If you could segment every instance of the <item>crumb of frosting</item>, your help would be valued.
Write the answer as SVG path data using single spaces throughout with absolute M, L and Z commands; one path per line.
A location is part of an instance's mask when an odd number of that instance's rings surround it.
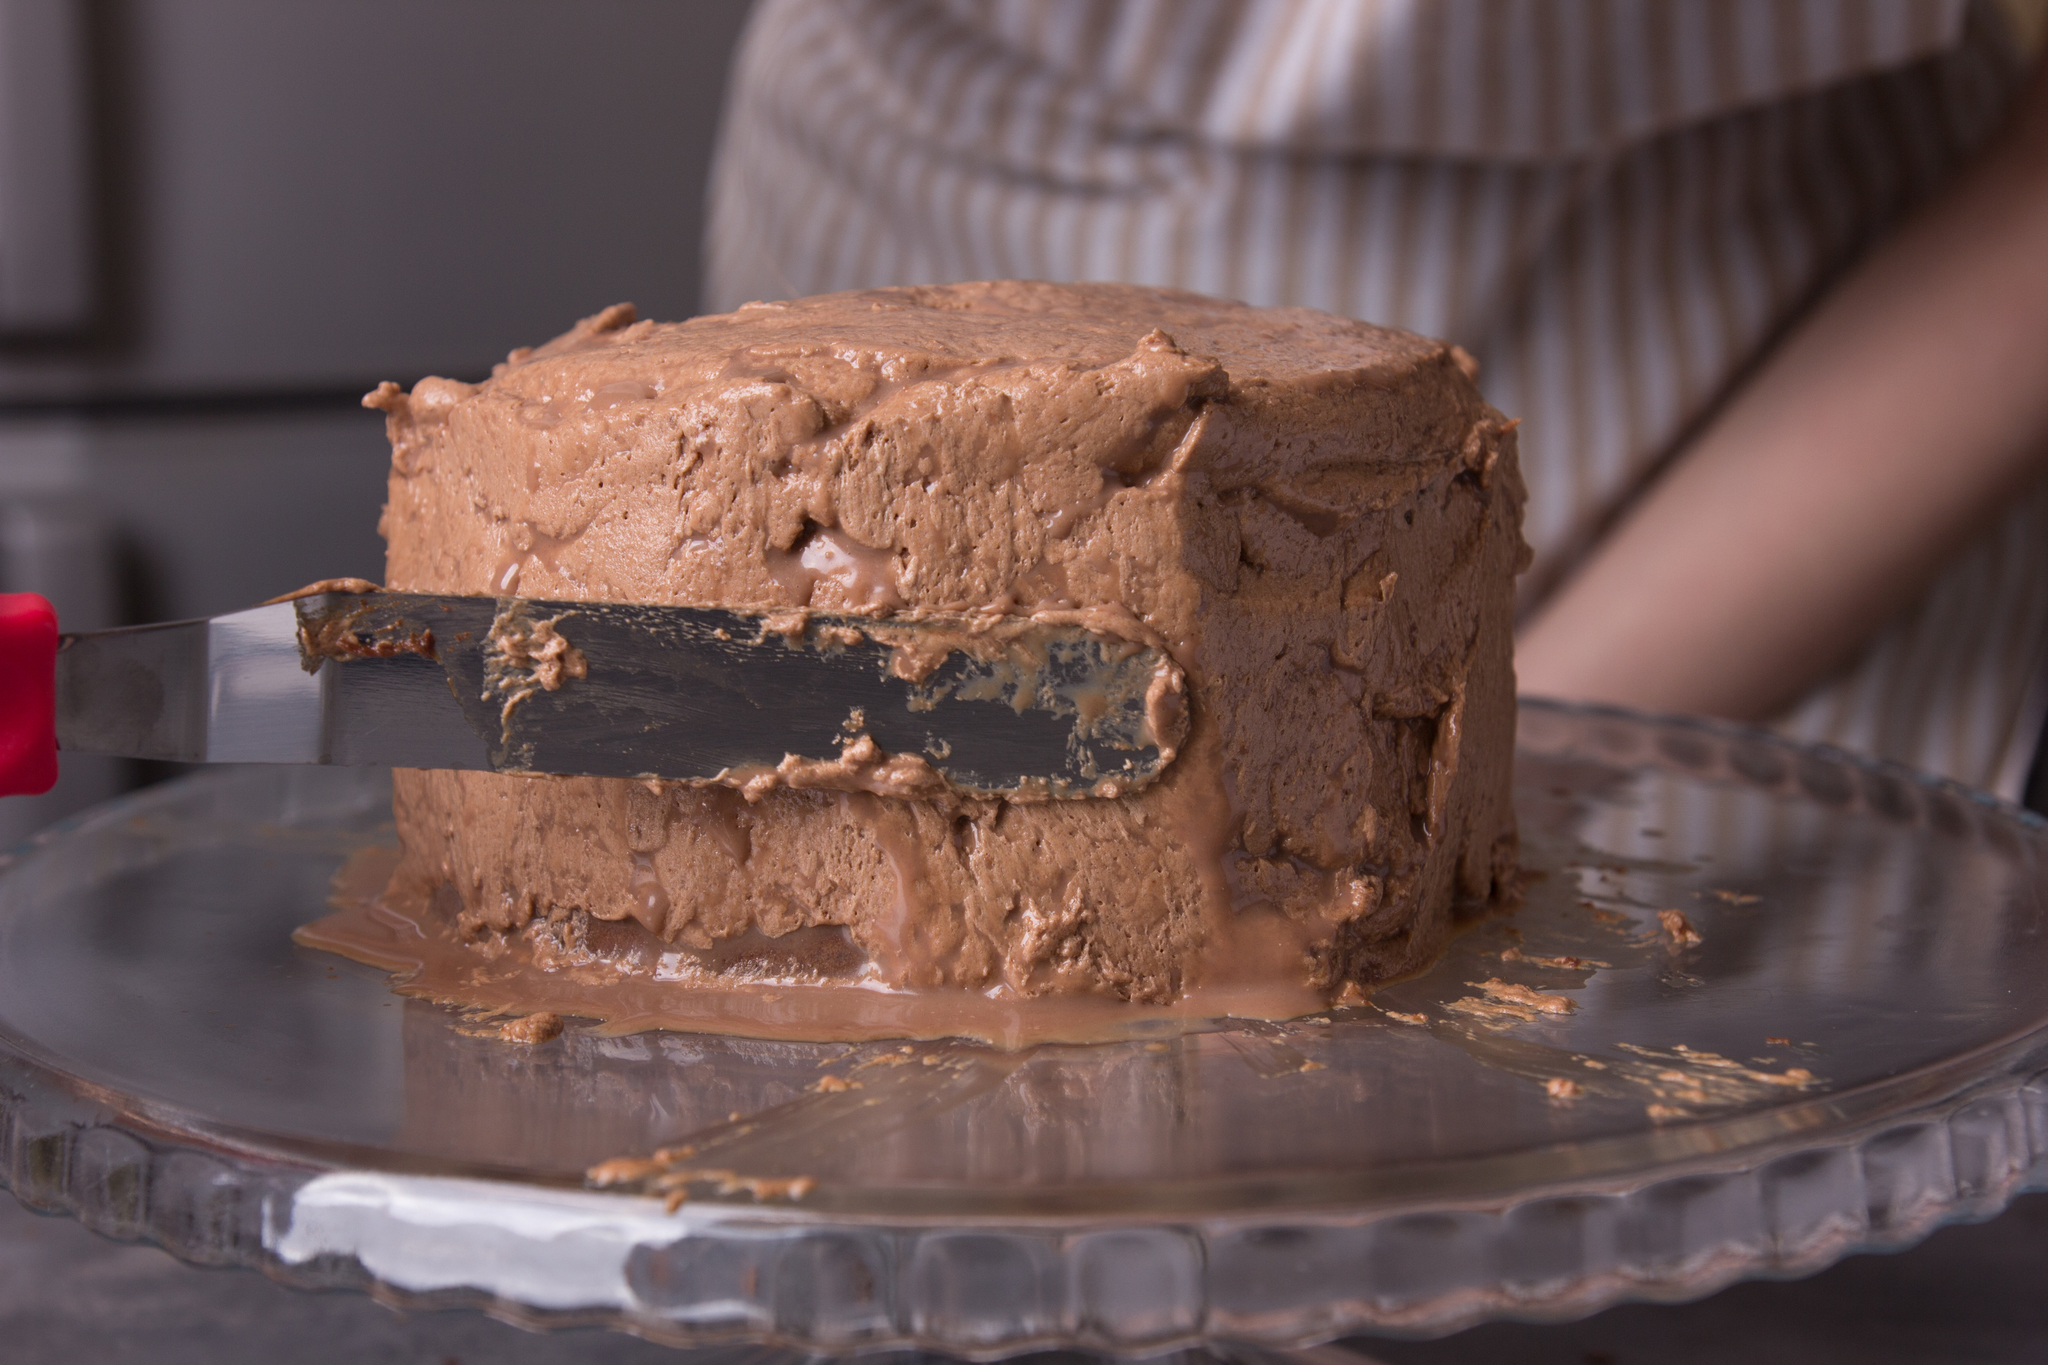
M 1525 954 L 1517 946 L 1510 946 L 1499 954 L 1501 961 L 1521 961 L 1545 968 L 1576 971 L 1591 968 L 1597 969 L 1606 968 L 1611 964 L 1600 960 L 1582 958 L 1570 955 L 1545 957 Z
M 1569 997 L 1541 992 L 1522 984 L 1506 982 L 1497 977 L 1476 984 L 1489 1000 L 1522 1007 L 1544 1014 L 1560 1015 L 1571 1013 L 1575 1007 Z
M 1701 935 L 1682 911 L 1675 909 L 1658 910 L 1658 918 L 1662 933 L 1676 947 L 1691 947 L 1699 945 L 1703 940 Z
M 556 1038 L 564 1031 L 564 1021 L 560 1014 L 545 1011 L 490 1023 L 491 1011 L 484 1011 L 484 1024 L 480 1027 L 458 1026 L 457 1031 L 467 1036 L 528 1045 L 538 1045 Z M 465 1017 L 473 1021 L 479 1018 L 475 1013 Z
M 824 1094 L 839 1093 L 863 1088 L 859 1081 L 849 1081 L 838 1075 L 826 1074 L 808 1088 L 811 1092 Z
M 564 1021 L 560 1015 L 552 1012 L 540 1012 L 503 1022 L 496 1031 L 503 1040 L 530 1045 L 537 1045 L 551 1040 L 563 1033 Z
M 268 606 L 316 595 L 334 594 L 343 595 L 364 595 L 381 591 L 381 586 L 370 580 L 350 577 L 317 580 L 297 589 L 266 600 L 259 605 Z
M 687 1201 L 691 1185 L 711 1184 L 720 1196 L 745 1192 L 760 1202 L 801 1200 L 816 1188 L 817 1182 L 812 1176 L 776 1177 L 745 1176 L 728 1169 L 679 1166 L 659 1153 L 653 1158 L 620 1158 L 598 1163 L 585 1171 L 586 1182 L 594 1188 L 641 1187 L 639 1192 L 662 1197 L 666 1210 L 672 1214 Z
M 494 693 L 502 699 L 501 720 L 507 724 L 518 706 L 539 691 L 558 691 L 566 680 L 588 677 L 587 657 L 556 630 L 562 616 L 534 622 L 519 616 L 519 603 L 502 606 L 495 616 L 486 641 L 484 701 L 491 700 Z
M 719 782 L 736 787 L 747 801 L 755 804 L 776 788 L 799 790 L 813 788 L 861 791 L 897 798 L 932 796 L 948 786 L 943 775 L 920 755 L 887 753 L 865 732 L 846 744 L 836 760 L 807 759 L 791 753 L 773 768 L 728 769 L 719 775 Z

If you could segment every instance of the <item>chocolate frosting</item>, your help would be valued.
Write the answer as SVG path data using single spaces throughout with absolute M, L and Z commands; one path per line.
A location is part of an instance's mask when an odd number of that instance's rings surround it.
M 902 615 L 930 612 L 1052 613 L 1163 644 L 1187 673 L 1188 740 L 1162 780 L 1134 796 L 1034 804 L 781 786 L 740 794 L 617 780 L 402 771 L 395 804 L 405 854 L 393 890 L 423 904 L 435 893 L 482 952 L 515 937 L 549 963 L 688 957 L 695 972 L 725 972 L 719 945 L 827 931 L 846 949 L 775 978 L 896 989 L 954 987 L 1011 998 L 1086 992 L 1152 1003 L 1259 980 L 1292 984 L 1316 998 L 1424 965 L 1443 942 L 1457 906 L 1499 898 L 1512 876 L 1512 584 L 1526 557 L 1512 425 L 1479 398 L 1469 358 L 1452 346 L 1307 310 L 1252 308 L 1184 293 L 1124 286 L 1003 282 L 834 294 L 659 325 L 616 305 L 538 349 L 516 351 L 480 385 L 436 378 L 372 393 L 392 435 L 387 583 L 403 590 Z

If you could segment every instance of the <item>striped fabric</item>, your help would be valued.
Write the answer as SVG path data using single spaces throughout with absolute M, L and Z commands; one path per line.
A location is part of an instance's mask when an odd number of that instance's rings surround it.
M 1995 125 L 2018 80 L 2010 39 L 1996 11 L 1955 0 L 819 0 L 764 0 L 742 45 L 714 172 L 706 306 L 886 284 L 1010 277 L 1159 283 L 1270 305 L 1302 304 L 1457 340 L 1479 358 L 1489 400 L 1520 417 L 1535 567 L 1524 581 L 1525 603 L 1538 602 L 1759 353 L 1878 233 L 1932 189 Z M 2016 794 L 2048 703 L 2048 486 L 1967 551 L 1846 670 L 1781 719 L 1782 728 Z

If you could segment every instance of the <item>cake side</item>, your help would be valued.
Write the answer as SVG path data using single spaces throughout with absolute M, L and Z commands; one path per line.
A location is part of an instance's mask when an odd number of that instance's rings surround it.
M 1331 925 L 1330 940 L 1315 947 L 1318 986 L 1377 980 L 1423 967 L 1441 947 L 1455 903 L 1490 901 L 1513 874 L 1512 752 L 1515 720 L 1512 660 L 1513 581 L 1527 557 L 1518 529 L 1522 490 L 1511 425 L 1477 399 L 1462 357 L 1451 352 L 1400 379 L 1400 401 L 1388 402 L 1376 374 L 1327 381 L 1355 387 L 1349 401 L 1336 403 L 1326 388 L 1298 395 L 1284 421 L 1251 422 L 1238 409 L 1219 408 L 1218 446 L 1232 452 L 1206 469 L 1207 492 L 1236 513 L 1206 522 L 1218 541 L 1198 563 L 1211 664 L 1204 687 L 1225 702 L 1223 773 L 1236 819 L 1234 848 L 1226 855 L 1236 908 L 1272 907 L 1293 921 Z M 1291 475 L 1265 447 L 1271 425 L 1284 425 L 1289 443 L 1344 453 Z
M 1418 966 L 1442 939 L 1455 898 L 1484 899 L 1512 856 L 1506 773 L 1514 719 L 1508 631 L 1521 499 L 1510 427 L 1484 405 L 1450 347 L 1301 310 L 1257 310 L 1181 294 L 1124 287 L 997 284 L 833 296 L 658 327 L 613 309 L 471 387 L 440 379 L 377 393 L 393 432 L 388 581 L 395 589 L 895 613 L 922 611 L 1072 612 L 1163 639 L 1190 676 L 1190 741 L 1160 783 L 1135 797 L 1087 802 L 890 801 L 860 793 L 774 791 L 751 803 L 730 792 L 601 780 L 403 772 L 395 784 L 406 881 L 422 893 L 448 886 L 475 935 L 526 934 L 569 963 L 603 957 L 715 973 L 1171 999 L 1207 981 L 1277 972 L 1328 988 Z

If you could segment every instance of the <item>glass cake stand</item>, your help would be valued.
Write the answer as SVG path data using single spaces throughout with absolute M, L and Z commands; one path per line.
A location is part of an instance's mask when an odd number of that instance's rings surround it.
M 1852 1251 L 1903 1247 L 1945 1220 L 1988 1216 L 2048 1173 L 2048 959 L 2040 819 L 1958 786 L 1735 727 L 1525 703 L 1517 775 L 1528 902 L 1461 935 L 1434 970 L 1325 1017 L 1009 1052 L 963 1043 L 809 1045 L 670 1033 L 611 1036 L 580 1026 L 535 1047 L 503 1041 L 453 1011 L 391 994 L 381 973 L 292 945 L 290 929 L 320 915 L 338 866 L 391 834 L 383 774 L 323 769 L 215 770 L 109 804 L 18 849 L 0 865 L 0 1171 L 21 1201 L 199 1263 L 252 1266 L 296 1286 L 361 1288 L 404 1306 L 473 1306 L 532 1327 L 600 1323 L 678 1344 L 761 1342 L 825 1352 L 912 1346 L 983 1358 L 1054 1346 L 1142 1354 L 1208 1342 L 1291 1348 L 1359 1331 L 1442 1333 L 1490 1316 L 1563 1319 L 1627 1298 L 1686 1299 L 1746 1276 L 1807 1274 Z M 683 1204 L 585 1187 L 586 1167 L 688 1142 Z

